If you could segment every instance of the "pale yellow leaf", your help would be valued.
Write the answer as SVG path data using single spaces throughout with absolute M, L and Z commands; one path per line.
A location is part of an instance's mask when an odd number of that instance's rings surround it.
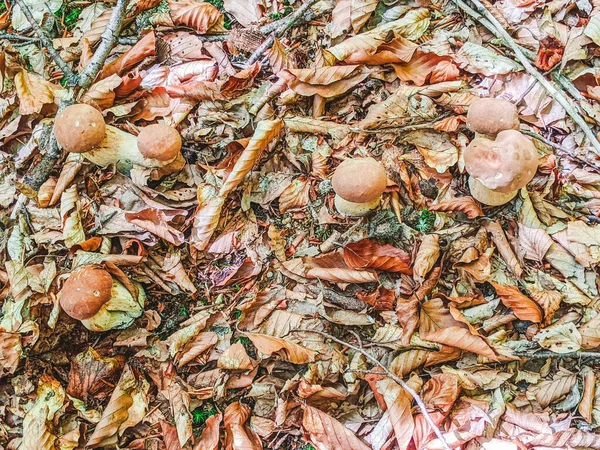
M 430 235 L 425 235 L 422 240 L 414 260 L 413 270 L 415 282 L 422 283 L 429 272 L 434 266 L 440 254 L 439 237 L 440 236 L 432 234 Z
M 14 82 L 17 95 L 19 99 L 19 112 L 23 115 L 28 115 L 36 113 L 40 113 L 43 106 L 54 102 L 54 92 L 53 85 L 38 75 L 31 74 L 23 70 L 15 75 Z

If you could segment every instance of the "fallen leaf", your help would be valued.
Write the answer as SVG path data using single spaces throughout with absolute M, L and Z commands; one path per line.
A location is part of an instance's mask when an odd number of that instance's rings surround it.
M 537 304 L 523 294 L 515 287 L 501 285 L 494 282 L 490 282 L 504 305 L 512 310 L 515 315 L 521 320 L 527 320 L 538 323 L 542 321 L 542 314 L 540 309 Z
M 284 69 L 278 74 L 294 92 L 304 96 L 320 95 L 325 98 L 330 98 L 338 96 L 344 93 L 366 79 L 370 75 L 370 70 L 364 66 L 360 65 L 348 65 L 346 66 L 328 66 L 311 69 Z
M 14 82 L 17 95 L 19 99 L 19 110 L 22 115 L 26 115 L 40 113 L 44 104 L 50 104 L 54 102 L 54 89 L 53 85 L 37 75 L 31 74 L 24 70 L 15 75 Z
M 220 441 L 220 437 L 219 428 L 223 417 L 221 413 L 216 413 L 218 414 L 213 415 L 206 420 L 205 427 L 199 439 L 194 446 L 194 450 L 218 450 Z
M 294 364 L 304 364 L 315 361 L 317 354 L 316 352 L 282 338 L 278 338 L 261 334 L 253 333 L 245 333 L 247 336 L 257 348 L 259 352 L 268 356 L 272 356 L 275 352 L 283 359 Z
M 202 2 L 193 0 L 171 1 L 168 2 L 171 16 L 173 23 L 190 27 L 200 34 L 205 34 L 214 26 L 223 21 L 223 15 L 218 9 L 208 2 Z
M 219 369 L 234 370 L 251 370 L 254 368 L 254 364 L 246 352 L 246 351 L 241 343 L 237 342 L 222 353 L 217 362 L 217 366 Z
M 542 330 L 534 336 L 534 340 L 538 342 L 541 347 L 556 353 L 570 353 L 578 351 L 581 347 L 582 337 L 581 335 L 573 323 L 569 322 L 570 323 L 554 324 Z
M 432 235 L 425 235 L 422 240 L 414 260 L 413 266 L 414 278 L 417 283 L 422 283 L 437 261 L 440 255 L 439 236 L 431 234 Z
M 467 196 L 465 197 L 460 197 L 429 206 L 429 211 L 459 211 L 465 213 L 470 220 L 484 215 L 480 207 L 472 197 Z
M 362 442 L 352 431 L 345 427 L 338 421 L 322 411 L 305 404 L 302 422 L 307 438 L 317 450 L 343 449 L 352 450 L 369 450 L 369 446 Z
M 236 19 L 243 27 L 247 27 L 254 23 L 259 21 L 262 16 L 262 4 L 256 0 L 224 0 L 224 9 Z
M 381 244 L 365 239 L 354 243 L 350 243 L 345 246 L 343 252 L 344 260 L 349 267 L 360 269 L 368 268 L 385 271 L 403 273 L 412 276 L 411 259 L 410 255 L 398 248 L 388 244 Z
M 225 450 L 262 450 L 263 446 L 261 441 L 257 434 L 249 428 L 246 424 L 250 416 L 250 408 L 239 402 L 233 402 L 227 406 L 224 412 L 223 420 L 225 431 Z
M 168 242 L 175 245 L 181 245 L 184 241 L 183 233 L 167 224 L 168 218 L 164 211 L 154 208 L 148 208 L 136 213 L 125 213 L 125 218 L 130 222 L 141 228 L 150 232 L 162 238 Z
M 587 370 L 583 371 L 584 375 L 583 390 L 581 401 L 578 407 L 578 411 L 589 424 L 593 423 L 593 417 L 592 415 L 594 407 L 594 403 L 596 388 L 596 377 L 593 370 L 591 368 L 587 368 Z

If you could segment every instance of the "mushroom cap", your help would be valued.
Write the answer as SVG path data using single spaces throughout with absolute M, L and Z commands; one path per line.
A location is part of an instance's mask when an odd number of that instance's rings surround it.
M 516 130 L 504 130 L 499 133 L 495 140 L 484 138 L 476 138 L 465 148 L 464 159 L 467 172 L 489 189 L 503 193 L 507 193 L 520 189 L 529 183 L 536 173 L 539 163 L 537 150 L 531 140 Z
M 112 295 L 113 280 L 111 275 L 101 267 L 91 265 L 81 267 L 72 273 L 64 284 L 61 293 L 60 304 L 64 311 L 73 318 L 79 320 L 83 320 L 88 319 L 96 314 L 102 307 L 106 303 L 111 299 Z
M 495 135 L 502 131 L 512 129 L 519 130 L 519 119 L 516 105 L 506 100 L 495 98 L 478 98 L 470 104 L 467 114 L 467 127 L 471 130 L 476 133 L 488 135 Z
M 487 188 L 476 179 L 472 177 L 469 177 L 468 182 L 471 196 L 481 203 L 490 206 L 497 206 L 505 204 L 512 200 L 517 194 L 519 190 L 516 190 L 506 193 L 495 191 Z
M 337 195 L 348 202 L 359 203 L 370 202 L 380 197 L 385 190 L 387 185 L 387 176 L 384 167 L 372 157 L 362 158 L 348 159 L 342 162 L 336 169 L 332 179 L 332 186 Z
M 65 108 L 62 112 L 57 115 L 54 124 L 54 133 L 57 141 L 62 148 L 69 152 L 76 153 L 82 153 L 90 151 L 100 145 L 106 134 L 106 126 L 101 112 L 89 105 L 85 104 L 75 104 Z
M 153 124 L 146 127 L 142 128 L 137 138 L 137 143 L 139 151 L 147 158 L 155 159 L 161 161 L 169 161 L 175 158 L 179 153 L 181 149 L 182 143 L 181 137 L 178 131 L 174 128 L 164 124 Z

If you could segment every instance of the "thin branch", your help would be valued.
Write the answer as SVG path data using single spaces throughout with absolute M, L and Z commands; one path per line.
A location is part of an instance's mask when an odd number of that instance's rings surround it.
M 577 110 L 577 106 L 572 99 L 566 96 L 548 80 L 533 66 L 520 47 L 504 29 L 494 16 L 487 10 L 479 0 L 470 0 L 476 9 L 487 21 L 481 23 L 491 32 L 500 39 L 502 39 L 513 52 L 520 63 L 524 66 L 528 73 L 534 77 L 544 88 L 548 93 L 552 97 L 563 107 L 571 118 L 581 129 L 584 133 L 592 147 L 592 151 L 600 156 L 600 143 L 595 134 L 585 120 Z M 452 0 L 460 9 L 464 9 L 464 3 L 460 0 Z
M 51 57 L 63 73 L 69 85 L 76 85 L 77 76 L 73 72 L 70 67 L 59 54 L 54 47 L 52 41 L 37 22 L 28 6 L 24 2 L 23 0 L 14 0 L 17 5 L 18 5 L 30 24 L 32 28 L 39 38 L 44 48 L 47 50 Z
M 21 36 L 20 35 L 8 33 L 0 33 L 0 40 L 5 39 L 3 40 L 21 41 L 25 43 L 41 42 L 39 41 L 42 39 L 38 38 Z
M 587 357 L 594 358 L 600 361 L 600 352 L 581 351 L 561 354 L 550 351 L 533 351 L 515 352 L 515 355 L 523 358 L 534 359 L 559 358 L 580 358 Z
M 355 346 L 347 342 L 337 338 L 325 332 L 314 330 L 307 330 L 295 329 L 291 332 L 305 332 L 319 334 L 337 343 L 350 348 L 360 353 L 372 363 L 381 368 L 387 376 L 408 392 L 417 404 L 423 416 L 436 435 L 445 450 L 451 450 L 442 433 L 438 426 L 436 425 L 428 411 L 426 406 L 418 393 L 399 377 L 390 371 L 376 358 L 363 349 Z
M 94 81 L 99 72 L 103 66 L 107 58 L 117 42 L 126 7 L 127 0 L 117 0 L 108 23 L 101 37 L 101 41 L 96 51 L 87 65 L 80 75 L 79 85 L 84 89 L 89 88 Z
M 319 0 L 309 0 L 288 17 L 286 21 L 273 31 L 270 35 L 254 52 L 247 61 L 246 66 L 249 67 L 261 58 L 264 52 L 268 50 L 273 45 L 275 38 L 280 36 L 297 22 L 311 6 L 315 4 Z

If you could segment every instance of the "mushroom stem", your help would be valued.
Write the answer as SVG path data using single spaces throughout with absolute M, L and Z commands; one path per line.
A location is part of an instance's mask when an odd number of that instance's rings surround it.
M 138 149 L 136 136 L 112 126 L 106 126 L 106 135 L 100 145 L 92 150 L 82 154 L 86 159 L 99 166 L 104 167 L 112 164 L 116 164 L 118 169 L 123 170 L 127 170 L 131 169 L 133 165 L 149 168 L 157 168 L 165 165 L 167 163 L 153 159 L 145 158 Z
M 489 206 L 499 206 L 507 203 L 513 199 L 517 194 L 519 190 L 512 191 L 505 193 L 492 190 L 486 187 L 478 180 L 471 176 L 468 179 L 468 183 L 471 194 L 477 201 Z
M 368 215 L 372 211 L 376 209 L 379 205 L 381 198 L 381 196 L 371 201 L 362 203 L 358 203 L 352 202 L 345 200 L 341 197 L 339 195 L 335 195 L 334 204 L 338 212 L 344 216 L 356 217 L 360 217 Z

